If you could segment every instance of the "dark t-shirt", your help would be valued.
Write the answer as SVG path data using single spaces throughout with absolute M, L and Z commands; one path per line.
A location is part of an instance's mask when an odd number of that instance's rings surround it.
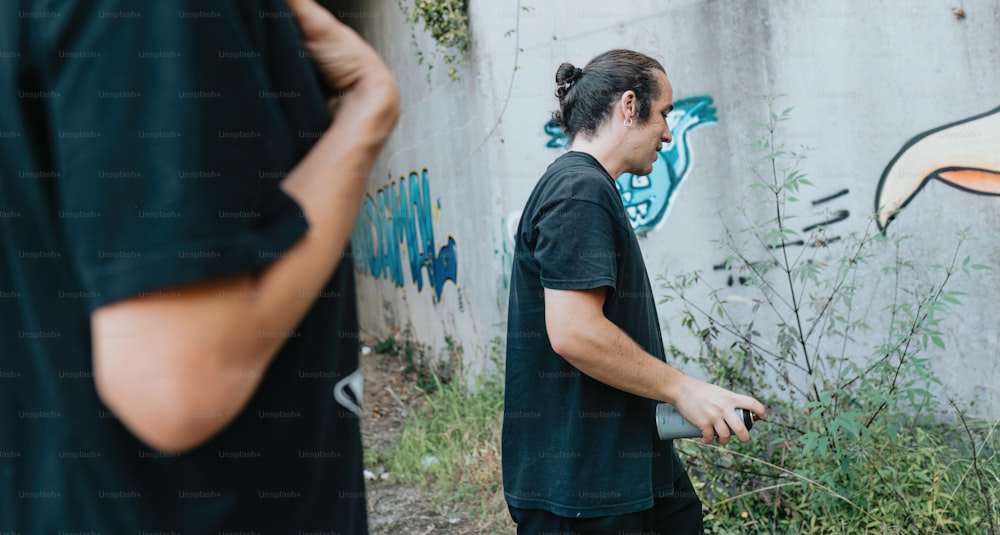
M 651 355 L 665 359 L 655 302 L 637 239 L 630 225 L 613 179 L 591 155 L 571 151 L 550 164 L 526 203 L 516 234 L 508 317 L 505 412 L 503 434 L 503 473 L 506 499 L 511 506 L 524 509 L 543 509 L 564 517 L 590 517 L 625 514 L 651 508 L 654 499 L 672 492 L 674 479 L 684 471 L 670 441 L 660 441 L 655 433 L 654 401 L 617 390 L 582 374 L 552 350 L 545 328 L 543 289 L 578 290 L 608 287 L 603 313 Z
M 108 0 L 36 2 L 4 2 L 0 12 L 0 267 L 0 533 L 187 533 L 328 531 L 353 534 L 367 532 L 357 400 L 350 385 L 357 368 L 357 329 L 352 267 L 346 258 L 319 296 L 301 324 L 292 333 L 257 333 L 287 339 L 242 413 L 212 439 L 180 456 L 152 451 L 137 440 L 99 400 L 94 386 L 89 317 L 97 307 L 131 296 L 169 294 L 173 285 L 257 270 L 280 257 L 308 228 L 298 205 L 279 188 L 280 182 L 329 124 L 324 91 L 283 0 L 125 2 Z

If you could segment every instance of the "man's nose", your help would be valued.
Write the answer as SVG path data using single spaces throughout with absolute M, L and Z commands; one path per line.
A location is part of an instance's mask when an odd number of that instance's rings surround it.
M 672 135 L 669 128 L 670 127 L 666 128 L 661 137 L 661 138 L 664 143 L 668 143 L 672 142 Z

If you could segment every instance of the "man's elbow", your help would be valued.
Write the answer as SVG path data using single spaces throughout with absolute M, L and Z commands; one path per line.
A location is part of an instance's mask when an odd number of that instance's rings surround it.
M 144 381 L 132 380 L 123 373 L 95 373 L 97 392 L 102 401 L 128 430 L 138 439 L 153 449 L 166 452 L 184 452 L 195 448 L 204 443 L 227 425 L 233 416 L 203 400 L 196 400 L 189 394 L 185 394 L 183 385 L 173 384 L 174 379 L 164 379 Z
M 582 351 L 583 347 L 586 345 L 584 336 L 568 322 L 547 322 L 547 333 L 551 347 L 555 353 L 572 363 Z
M 402 112 L 401 100 L 401 96 L 398 85 L 394 77 L 390 76 L 383 82 L 386 94 L 385 109 L 385 115 L 384 119 L 389 123 L 389 129 L 396 124 Z
M 557 355 L 563 356 L 567 351 L 569 342 L 566 339 L 561 333 L 554 332 L 550 328 L 548 331 L 548 337 L 551 348 Z

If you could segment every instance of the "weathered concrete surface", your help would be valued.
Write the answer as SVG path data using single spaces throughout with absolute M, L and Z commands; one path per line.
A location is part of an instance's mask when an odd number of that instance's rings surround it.
M 734 275 L 730 294 L 738 298 L 750 291 L 739 286 L 739 275 L 712 268 L 727 256 L 710 243 L 723 232 L 719 209 L 736 225 L 734 208 L 744 205 L 755 154 L 750 149 L 768 115 L 761 94 L 784 94 L 777 107 L 795 107 L 778 136 L 790 147 L 814 147 L 801 167 L 816 187 L 802 193 L 801 227 L 827 220 L 831 235 L 862 232 L 874 224 L 876 197 L 889 207 L 904 204 L 906 208 L 886 229 L 888 236 L 910 234 L 902 254 L 919 261 L 946 262 L 957 229 L 968 228 L 974 261 L 1000 268 L 1000 248 L 994 235 L 1000 221 L 1000 125 L 987 113 L 1000 107 L 1000 6 L 989 0 L 966 0 L 961 21 L 945 5 L 919 5 L 901 0 L 818 2 L 786 0 L 764 2 L 696 0 L 605 2 L 600 0 L 526 1 L 472 2 L 469 10 L 475 44 L 460 82 L 448 81 L 444 65 L 436 62 L 428 83 L 425 66 L 418 65 L 409 29 L 395 3 L 347 2 L 335 6 L 387 59 L 403 88 L 404 114 L 371 180 L 371 211 L 361 219 L 356 237 L 371 236 L 371 247 L 356 247 L 360 290 L 363 327 L 380 338 L 401 327 L 440 354 L 448 337 L 460 343 L 473 370 L 483 364 L 492 339 L 503 336 L 512 224 L 538 176 L 563 149 L 549 148 L 544 126 L 555 106 L 553 74 L 562 60 L 582 66 L 591 56 L 613 47 L 633 48 L 658 57 L 666 66 L 677 100 L 708 96 L 715 111 L 690 128 L 678 165 L 684 172 L 680 186 L 661 214 L 637 218 L 651 276 L 699 269 L 713 285 L 722 286 Z M 966 400 L 978 399 L 977 409 L 987 417 L 1000 415 L 999 301 L 995 273 L 981 272 L 957 281 L 966 302 L 942 324 L 947 351 L 929 351 L 947 392 Z M 660 314 L 666 336 L 690 348 L 675 308 L 663 307 Z M 932 133 L 929 141 L 917 143 L 923 133 L 981 115 L 965 125 Z M 875 269 L 860 274 L 874 288 L 887 284 Z M 662 180 L 653 176 L 647 193 L 666 194 Z M 418 31 L 417 45 L 426 52 L 433 50 L 429 38 Z M 819 253 L 818 262 L 841 253 L 835 249 Z M 873 323 L 886 322 L 873 302 Z M 927 275 L 919 270 L 907 276 L 920 283 Z M 387 195 L 408 202 L 405 210 Z M 809 202 L 837 196 L 812 208 Z

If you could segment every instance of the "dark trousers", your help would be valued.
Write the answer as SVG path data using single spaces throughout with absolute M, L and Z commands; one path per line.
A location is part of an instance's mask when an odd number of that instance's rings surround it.
M 509 508 L 512 517 L 517 524 L 517 535 L 625 535 L 632 534 L 653 535 L 703 535 L 702 504 L 697 496 L 688 476 L 685 474 L 675 482 L 674 494 L 667 497 L 655 499 L 653 507 L 643 511 L 622 515 L 588 518 L 570 518 L 558 516 L 543 510 Z

